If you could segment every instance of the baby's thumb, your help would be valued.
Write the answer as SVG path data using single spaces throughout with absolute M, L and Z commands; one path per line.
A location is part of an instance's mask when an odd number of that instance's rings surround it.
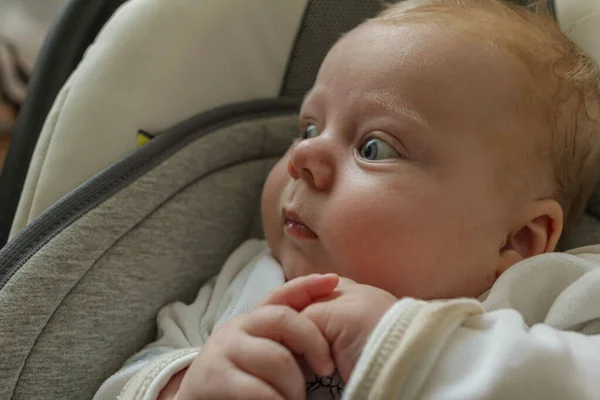
M 339 275 L 332 273 L 326 274 L 314 274 L 294 279 L 273 290 L 260 305 L 283 305 L 294 309 L 299 312 L 317 300 L 332 293 L 339 283 Z

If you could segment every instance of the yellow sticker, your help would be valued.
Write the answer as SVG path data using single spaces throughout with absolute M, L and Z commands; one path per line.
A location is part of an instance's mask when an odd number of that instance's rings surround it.
M 140 129 L 137 133 L 137 148 L 139 148 L 143 146 L 149 142 L 150 140 L 154 138 L 154 136 L 147 132 Z

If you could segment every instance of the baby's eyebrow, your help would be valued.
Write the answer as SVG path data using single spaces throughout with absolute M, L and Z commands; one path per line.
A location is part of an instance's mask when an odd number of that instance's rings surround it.
M 387 111 L 394 114 L 401 114 L 410 118 L 426 130 L 431 132 L 432 131 L 431 127 L 424 117 L 415 109 L 395 101 L 387 95 L 376 92 L 370 92 L 365 95 L 366 100 L 370 101 L 383 108 Z

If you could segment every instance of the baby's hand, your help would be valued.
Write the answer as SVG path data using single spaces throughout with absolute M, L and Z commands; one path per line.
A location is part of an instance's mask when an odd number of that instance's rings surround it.
M 260 307 L 250 313 L 239 316 L 222 325 L 207 341 L 184 376 L 176 396 L 177 400 L 222 399 L 305 399 L 305 383 L 304 376 L 294 356 L 301 356 L 314 371 L 325 376 L 333 373 L 334 367 L 328 343 L 316 325 L 306 316 L 298 312 L 320 297 L 331 294 L 337 285 L 337 276 L 325 275 L 313 275 L 301 279 L 291 286 L 293 293 L 285 298 L 277 296 L 277 290 L 271 298 Z
M 317 300 L 303 310 L 300 314 L 306 316 L 312 320 L 320 330 L 330 344 L 336 366 L 343 381 L 347 382 L 370 335 L 382 317 L 392 306 L 398 300 L 393 295 L 381 289 L 372 286 L 359 284 L 349 279 L 341 278 L 336 290 L 330 295 Z M 281 287 L 278 293 L 278 302 L 284 302 L 299 297 L 307 289 L 302 288 L 301 282 L 294 279 Z

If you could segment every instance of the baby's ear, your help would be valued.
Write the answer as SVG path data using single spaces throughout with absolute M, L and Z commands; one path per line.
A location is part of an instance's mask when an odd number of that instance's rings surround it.
M 527 258 L 537 255 L 554 251 L 563 229 L 563 214 L 561 206 L 554 200 L 547 199 L 545 200 L 537 200 L 531 204 L 523 214 L 523 216 L 517 224 L 515 229 L 509 234 L 504 245 L 500 250 L 499 264 L 497 270 L 497 276 L 499 276 L 515 263 Z

